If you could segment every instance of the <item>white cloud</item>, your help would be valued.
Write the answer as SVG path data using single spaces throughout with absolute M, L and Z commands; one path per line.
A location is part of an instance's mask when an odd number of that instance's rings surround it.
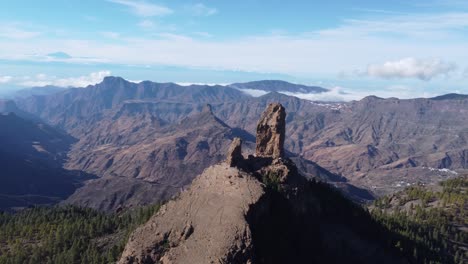
M 284 94 L 289 96 L 293 96 L 302 99 L 312 101 L 316 101 L 339 102 L 355 100 L 359 100 L 370 94 L 361 92 L 345 92 L 343 87 L 334 87 L 327 90 L 329 91 L 319 93 L 295 93 L 282 91 L 278 93 Z M 254 97 L 259 97 L 267 94 L 271 92 L 262 90 L 252 89 L 238 89 L 245 93 Z
M 306 94 L 302 93 L 280 92 L 290 96 L 294 96 L 303 99 L 313 101 L 318 101 L 339 102 L 344 101 L 359 100 L 369 94 L 366 94 L 355 92 L 352 93 L 344 91 L 344 88 L 336 86 L 330 89 L 326 92 L 320 93 L 314 93 Z
M 49 76 L 45 74 L 39 74 L 33 77 L 25 77 L 21 78 L 22 80 L 17 84 L 24 86 L 30 87 L 52 85 L 62 87 L 84 87 L 95 84 L 100 82 L 107 76 L 111 75 L 111 71 L 98 71 L 100 72 L 95 72 L 88 74 L 90 75 L 76 77 L 64 78 L 58 78 L 55 76 Z
M 13 77 L 11 76 L 0 76 L 0 84 L 3 84 L 7 83 L 11 81 Z
M 194 32 L 191 34 L 198 36 L 206 38 L 210 38 L 214 36 L 213 35 L 207 32 Z
M 210 16 L 215 14 L 219 12 L 218 11 L 216 8 L 209 7 L 205 5 L 202 3 L 198 3 L 190 6 L 187 6 L 187 8 L 191 13 L 192 15 L 197 16 Z
M 0 38 L 6 38 L 11 39 L 22 40 L 34 38 L 42 34 L 41 33 L 41 32 L 22 29 L 18 25 L 14 24 L 7 24 L 5 25 L 0 25 Z
M 253 89 L 238 89 L 241 91 L 245 93 L 246 94 L 250 95 L 254 97 L 259 97 L 269 93 L 268 91 Z
M 126 7 L 130 8 L 133 13 L 138 16 L 145 17 L 163 16 L 172 14 L 173 10 L 165 6 L 149 3 L 144 1 L 132 0 L 107 0 L 110 2 L 126 6 Z
M 194 83 L 190 82 L 177 82 L 175 83 L 181 86 L 185 86 L 198 85 L 204 85 L 213 86 L 220 85 L 225 86 L 229 84 L 225 83 L 208 83 L 192 82 Z
M 340 26 L 334 29 L 334 34 L 324 34 L 324 30 L 294 35 L 281 33 L 225 39 L 211 38 L 198 38 L 192 33 L 188 36 L 179 35 L 177 31 L 161 30 L 161 25 L 157 24 L 158 34 L 149 34 L 131 38 L 127 36 L 112 42 L 98 39 L 72 39 L 41 38 L 34 42 L 22 41 L 0 41 L 0 59 L 30 59 L 21 54 L 47 54 L 54 51 L 61 50 L 80 58 L 98 58 L 102 61 L 115 64 L 150 65 L 165 65 L 222 70 L 239 70 L 245 72 L 278 73 L 308 78 L 312 75 L 335 78 L 339 70 L 352 73 L 356 69 L 374 62 L 383 62 L 410 56 L 416 58 L 441 58 L 445 61 L 454 62 L 462 68 L 468 66 L 466 35 L 463 30 L 452 30 L 463 26 L 465 22 L 458 19 L 449 25 L 450 38 L 439 39 L 438 35 L 431 35 L 433 24 L 437 24 L 441 17 L 447 18 L 456 16 L 436 14 L 431 18 L 428 14 L 417 27 L 419 32 L 428 37 L 422 40 L 419 36 L 396 37 L 391 34 L 371 34 L 375 32 L 380 33 L 379 23 L 385 23 L 384 28 L 391 28 L 395 33 L 399 30 L 406 32 L 404 25 L 412 23 L 410 16 L 368 20 L 365 24 L 346 21 Z M 44 58 L 33 58 L 34 62 Z M 396 21 L 401 22 L 403 26 L 398 25 Z M 89 60 L 80 59 L 89 64 Z M 66 61 L 71 63 L 76 59 Z M 349 78 L 356 78 L 355 74 Z M 448 23 L 442 20 L 441 24 Z
M 463 73 L 463 77 L 465 78 L 468 78 L 468 69 L 467 67 Z
M 369 65 L 367 68 L 367 73 L 369 76 L 389 79 L 398 78 L 417 78 L 421 80 L 428 80 L 441 75 L 446 75 L 456 70 L 456 66 L 454 63 L 450 63 L 437 59 L 418 59 L 410 57 L 395 61 L 390 61 L 380 64 Z
M 396 97 L 402 99 L 421 97 L 429 98 L 437 95 L 437 92 L 427 92 L 423 86 L 413 86 L 397 84 L 395 85 L 383 86 L 379 88 L 371 89 L 348 89 L 343 87 L 337 86 L 328 89 L 328 91 L 321 93 L 314 93 L 306 94 L 302 93 L 280 92 L 287 95 L 296 97 L 307 100 L 314 101 L 337 102 L 343 102 L 355 100 L 360 100 L 368 96 L 372 95 L 384 98 Z

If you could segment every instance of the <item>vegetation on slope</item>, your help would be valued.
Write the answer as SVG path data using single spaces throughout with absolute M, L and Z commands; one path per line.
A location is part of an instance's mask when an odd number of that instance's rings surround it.
M 293 249 L 301 246 L 298 240 L 313 244 L 317 249 L 314 256 L 298 256 L 298 258 L 318 262 L 326 260 L 330 263 L 338 263 L 344 259 L 352 259 L 358 257 L 351 254 L 353 245 L 348 243 L 345 237 L 341 238 L 332 232 L 337 227 L 346 226 L 354 232 L 399 255 L 411 263 L 466 263 L 468 243 L 467 194 L 468 181 L 467 176 L 442 182 L 440 186 L 429 188 L 423 186 L 411 187 L 401 192 L 377 200 L 368 212 L 345 198 L 337 191 L 327 184 L 314 181 L 310 183 L 309 193 L 313 193 L 315 206 L 320 209 L 308 224 L 310 230 L 317 235 L 303 238 L 300 232 L 294 232 L 289 219 L 280 205 L 285 202 L 277 193 L 274 182 L 270 183 L 270 190 L 277 206 L 270 208 L 275 219 L 263 219 L 261 229 L 254 230 L 254 238 L 265 231 L 284 229 L 275 233 L 273 237 L 267 237 L 266 241 L 258 241 L 260 246 L 256 251 L 258 263 L 274 263 L 291 257 L 281 255 L 287 245 Z M 41 207 L 28 209 L 14 214 L 0 213 L 0 264 L 13 263 L 111 263 L 116 261 L 120 255 L 130 233 L 139 225 L 147 221 L 160 207 L 156 205 L 121 214 L 104 214 L 94 210 L 71 206 L 47 208 Z M 355 244 L 355 240 L 350 241 Z
M 120 255 L 130 233 L 139 225 L 145 222 L 159 209 L 158 205 L 146 207 L 119 215 L 111 215 L 98 212 L 94 210 L 71 206 L 47 208 L 39 207 L 25 210 L 15 214 L 0 213 L 0 264 L 15 263 L 114 263 Z
M 373 217 L 394 233 L 390 238 L 396 247 L 406 255 L 411 255 L 419 263 L 465 263 L 468 259 L 468 217 L 467 212 L 468 190 L 468 180 L 466 176 L 441 182 L 439 186 L 434 187 L 414 186 L 391 196 L 387 196 L 375 201 L 371 208 Z

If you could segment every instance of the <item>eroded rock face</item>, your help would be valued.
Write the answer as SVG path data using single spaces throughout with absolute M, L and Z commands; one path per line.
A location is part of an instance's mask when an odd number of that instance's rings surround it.
M 275 159 L 283 157 L 284 153 L 285 127 L 285 121 L 286 113 L 285 109 L 281 104 L 277 103 L 271 103 L 263 113 L 259 121 L 257 126 L 256 145 L 256 156 L 261 157 L 271 157 Z
M 130 237 L 119 263 L 251 263 L 253 256 L 253 248 L 251 231 L 246 218 L 253 204 L 257 204 L 264 193 L 262 185 L 255 177 L 236 168 L 229 167 L 225 162 L 207 169 L 193 181 L 191 187 L 176 199 L 167 203 L 143 226 L 137 229 Z
M 226 163 L 231 167 L 234 167 L 238 165 L 243 162 L 242 149 L 242 140 L 239 138 L 234 138 L 229 148 L 226 159 Z

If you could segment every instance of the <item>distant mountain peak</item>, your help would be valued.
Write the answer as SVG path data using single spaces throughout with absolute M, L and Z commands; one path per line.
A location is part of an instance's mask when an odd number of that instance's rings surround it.
M 463 100 L 468 99 L 468 95 L 464 94 L 453 93 L 449 93 L 449 94 L 442 95 L 430 98 L 432 100 Z
M 56 52 L 47 54 L 47 56 L 55 59 L 71 59 L 72 57 L 72 56 L 64 52 L 58 51 L 60 52 Z
M 117 76 L 106 76 L 101 83 L 105 83 L 120 82 L 128 82 L 127 80 L 121 77 Z

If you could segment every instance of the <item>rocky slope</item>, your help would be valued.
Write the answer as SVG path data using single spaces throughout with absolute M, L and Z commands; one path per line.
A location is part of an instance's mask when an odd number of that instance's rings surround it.
M 190 184 L 192 180 L 206 168 L 224 159 L 227 150 L 233 138 L 238 137 L 243 138 L 245 155 L 254 154 L 254 136 L 240 129 L 232 129 L 214 115 L 210 105 L 206 105 L 200 110 L 196 109 L 186 118 L 177 117 L 177 115 L 163 119 L 158 117 L 159 111 L 147 111 L 147 108 L 173 107 L 172 104 L 147 103 L 143 104 L 138 103 L 132 110 L 128 110 L 128 105 L 124 104 L 120 110 L 110 112 L 102 120 L 97 127 L 91 130 L 72 148 L 66 168 L 76 170 L 83 170 L 103 177 L 90 181 L 86 185 L 75 192 L 66 202 L 108 211 L 123 207 L 129 207 L 166 200 Z M 329 172 L 312 162 L 297 157 L 293 158 L 301 164 L 300 168 L 309 177 L 315 177 L 335 183 L 357 200 L 366 200 L 374 198 L 364 191 L 360 192 L 348 184 L 345 179 Z M 187 109 L 194 106 L 178 105 L 179 109 Z M 181 119 L 178 123 L 171 125 L 170 119 L 176 120 Z
M 182 120 L 178 124 L 167 126 L 160 126 L 157 119 L 141 117 L 131 115 L 126 117 L 120 116 L 119 122 L 110 122 L 101 126 L 102 131 L 95 131 L 89 134 L 73 147 L 66 167 L 70 169 L 78 169 L 101 175 L 104 178 L 91 181 L 69 198 L 67 202 L 107 210 L 114 209 L 122 205 L 128 206 L 151 203 L 168 199 L 190 183 L 197 174 L 201 173 L 205 168 L 222 160 L 227 149 L 231 140 L 239 134 L 213 115 L 210 106 L 206 105 L 204 109 Z M 100 144 L 94 141 L 109 131 L 118 131 L 117 133 L 107 134 L 104 142 Z M 137 138 L 131 135 L 144 135 L 148 135 L 144 138 Z M 101 189 L 109 189 L 103 194 Z
M 466 127 L 468 116 L 468 100 L 444 100 L 414 99 L 410 100 L 388 99 L 382 99 L 374 97 L 368 97 L 360 101 L 347 104 L 340 112 L 337 120 L 312 133 L 302 133 L 302 138 L 292 150 L 300 153 L 306 158 L 314 161 L 332 172 L 345 176 L 356 184 L 372 188 L 377 192 L 389 192 L 402 180 L 405 184 L 413 184 L 419 181 L 429 183 L 433 180 L 438 178 L 441 173 L 427 168 L 458 170 L 468 169 L 468 131 Z M 445 173 L 445 177 L 454 176 L 449 173 Z M 294 135 L 296 130 L 289 133 Z M 392 178 L 389 183 L 388 177 Z
M 233 141 L 225 162 L 210 167 L 194 180 L 190 188 L 162 207 L 147 223 L 136 230 L 130 237 L 119 263 L 309 263 L 342 263 L 343 259 L 350 263 L 407 263 L 403 258 L 378 240 L 378 233 L 366 232 L 353 225 L 353 220 L 348 218 L 344 223 L 342 218 L 328 219 L 331 215 L 340 216 L 335 212 L 326 212 L 331 208 L 338 209 L 340 213 L 348 214 L 347 210 L 339 210 L 332 198 L 329 202 L 330 208 L 322 208 L 321 199 L 327 199 L 338 194 L 329 189 L 309 182 L 298 173 L 294 163 L 284 156 L 282 148 L 285 126 L 285 108 L 278 104 L 270 104 L 258 124 L 256 155 L 242 156 L 241 141 L 237 139 Z M 359 215 L 368 220 L 362 210 L 356 208 L 355 216 Z M 349 210 L 354 206 L 348 207 L 338 198 L 337 202 Z M 365 227 L 375 231 L 375 223 Z

